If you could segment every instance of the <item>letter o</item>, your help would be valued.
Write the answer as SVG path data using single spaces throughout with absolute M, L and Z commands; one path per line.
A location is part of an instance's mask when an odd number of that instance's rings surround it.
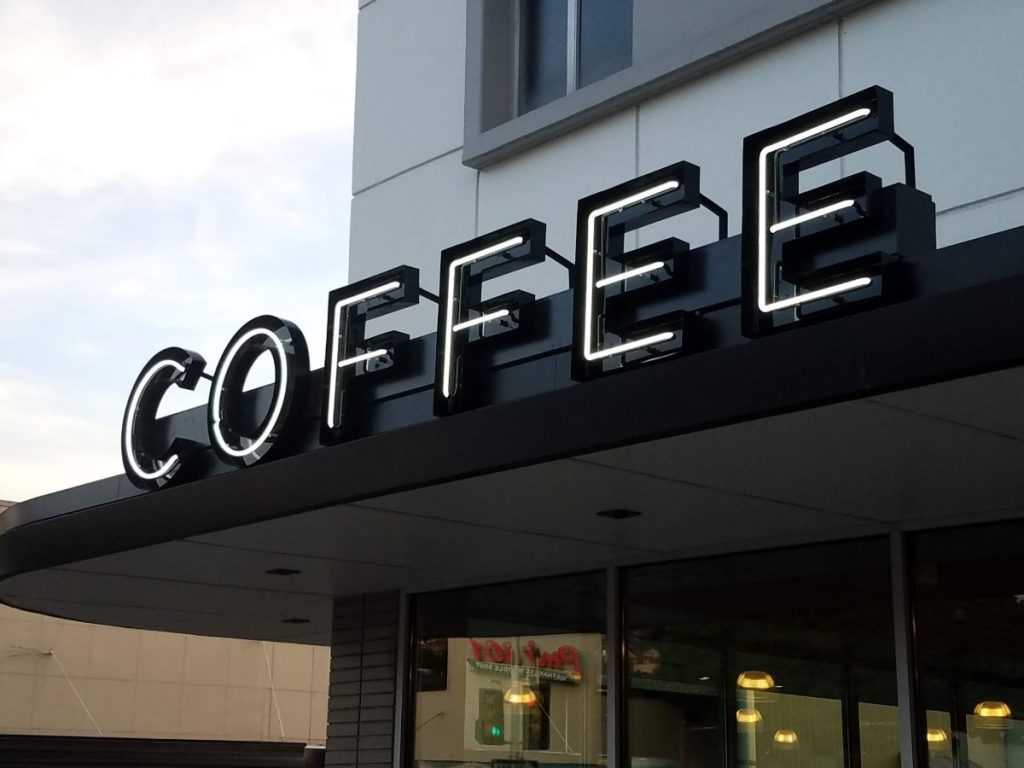
M 241 327 L 229 342 L 217 366 L 211 389 L 208 413 L 208 428 L 211 446 L 222 461 L 240 467 L 252 466 L 273 453 L 287 435 L 300 380 L 309 370 L 308 350 L 302 331 L 292 323 L 274 316 L 265 315 L 253 319 Z M 270 408 L 255 429 L 247 430 L 241 423 L 241 406 L 245 396 L 242 390 L 246 377 L 259 356 L 269 350 L 274 366 L 274 387 Z

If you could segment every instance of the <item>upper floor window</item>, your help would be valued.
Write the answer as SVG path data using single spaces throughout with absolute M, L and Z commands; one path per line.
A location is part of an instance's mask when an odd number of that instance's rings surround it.
M 518 65 L 517 114 L 524 114 L 628 67 L 632 64 L 633 0 L 518 0 Z
M 467 0 L 466 92 L 463 163 L 479 169 L 633 105 L 808 30 L 837 20 L 880 0 L 804 0 L 727 2 L 716 0 Z

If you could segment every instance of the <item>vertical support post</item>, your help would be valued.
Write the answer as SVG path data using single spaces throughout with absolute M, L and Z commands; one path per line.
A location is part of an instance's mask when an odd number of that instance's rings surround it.
M 915 633 L 910 575 L 910 564 L 905 534 L 895 527 L 890 533 L 890 563 L 892 571 L 893 601 L 898 702 L 900 730 L 899 739 L 902 768 L 925 768 L 926 764 L 921 753 L 922 734 L 917 697 L 918 692 L 915 644 Z
M 396 676 L 393 752 L 393 768 L 401 768 L 407 764 L 406 756 L 411 753 L 414 744 L 410 742 L 412 731 L 408 726 L 409 722 L 408 716 L 412 711 L 411 703 L 414 693 L 412 684 L 411 671 L 415 660 L 410 619 L 411 598 L 405 591 L 398 594 L 398 615 L 397 630 Z
M 578 88 L 579 48 L 580 0 L 571 0 L 567 4 L 568 8 L 566 49 L 567 53 L 566 64 L 566 95 L 574 93 Z
M 396 692 L 396 666 L 399 604 L 396 592 L 335 599 L 333 609 L 331 663 L 328 709 L 327 743 L 324 757 L 327 768 L 391 768 L 394 758 L 393 754 Z
M 844 751 L 844 765 L 848 768 L 861 768 L 862 758 L 861 754 L 860 731 L 859 696 L 849 664 L 844 664 L 843 671 L 843 685 L 842 714 L 845 746 Z
M 624 768 L 629 765 L 627 725 L 625 715 L 628 692 L 625 664 L 626 656 L 626 644 L 624 632 L 625 616 L 622 595 L 622 578 L 621 569 L 612 567 L 607 569 L 606 599 L 607 603 L 606 678 L 607 733 L 607 768 Z

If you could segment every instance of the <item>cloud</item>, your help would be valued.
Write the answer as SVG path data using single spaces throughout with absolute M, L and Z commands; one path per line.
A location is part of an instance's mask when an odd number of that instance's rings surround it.
M 46 192 L 75 195 L 107 183 L 168 185 L 202 178 L 216 163 L 234 155 L 251 153 L 283 139 L 350 129 L 353 79 L 344 75 L 352 70 L 354 26 L 342 8 L 348 0 L 300 0 L 205 4 L 206 13 L 153 19 L 154 27 L 140 35 L 137 29 L 97 46 L 82 28 L 70 25 L 50 4 L 26 1 L 0 4 L 0 196 L 10 199 Z M 144 3 L 133 11 L 147 17 Z M 132 14 L 131 6 L 121 3 L 123 14 Z
M 25 498 L 120 471 L 118 432 L 125 397 L 141 365 L 160 348 L 173 345 L 195 349 L 214 365 L 230 335 L 251 316 L 273 312 L 298 323 L 308 336 L 313 366 L 321 364 L 326 294 L 346 279 L 357 5 L 351 0 L 90 0 L 0 1 L 0 345 L 0 498 Z M 200 393 L 168 398 L 174 410 L 202 402 Z
M 97 441 L 111 441 L 117 447 L 119 420 L 95 421 L 95 401 L 76 392 L 72 385 L 46 384 L 33 377 L 19 374 L 5 365 L 0 370 L 0 435 L 18 437 L 0 441 L 0 499 L 18 501 L 46 492 L 117 474 L 120 470 L 117 451 L 95 451 Z

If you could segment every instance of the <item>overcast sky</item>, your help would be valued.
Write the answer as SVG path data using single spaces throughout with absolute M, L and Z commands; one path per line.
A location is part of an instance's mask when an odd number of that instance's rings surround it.
M 165 346 L 183 346 L 204 355 L 211 371 L 232 333 L 253 315 L 273 313 L 294 321 L 307 333 L 313 367 L 322 365 L 326 296 L 346 279 L 355 62 L 356 0 L 0 0 L 0 498 L 17 501 L 121 472 L 118 436 L 127 394 L 144 361 Z M 203 382 L 195 393 L 180 393 L 170 404 L 175 410 L 202 402 L 209 391 Z

